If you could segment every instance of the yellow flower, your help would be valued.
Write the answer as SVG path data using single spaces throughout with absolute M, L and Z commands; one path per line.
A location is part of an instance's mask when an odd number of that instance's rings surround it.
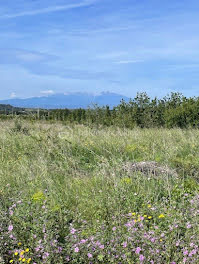
M 27 263 L 30 263 L 31 259 L 30 257 L 27 261 Z
M 160 239 L 160 242 L 162 242 L 162 239 Z
M 160 218 L 164 218 L 166 216 L 164 214 L 160 214 L 159 217 Z
M 25 252 L 29 252 L 29 248 L 28 247 L 25 251 Z
M 20 257 L 19 260 L 20 261 L 23 259 Z
M 43 201 L 41 200 L 45 200 L 45 196 L 42 191 L 40 191 L 36 193 L 32 196 L 32 200 L 36 202 Z
M 152 216 L 148 216 L 148 219 L 152 219 Z
M 18 246 L 21 246 L 23 244 L 20 242 L 19 241 Z
M 14 255 L 17 256 L 18 254 L 18 252 L 15 252 Z
M 135 216 L 137 214 L 134 212 L 133 211 L 132 216 Z
M 24 250 L 20 252 L 20 255 L 24 255 L 25 251 Z
M 147 215 L 144 215 L 144 218 L 147 218 Z
M 148 208 L 151 208 L 151 205 L 149 203 Z
M 22 262 L 25 262 L 27 260 L 24 258 L 23 257 Z
M 10 260 L 9 263 L 13 263 L 13 260 Z

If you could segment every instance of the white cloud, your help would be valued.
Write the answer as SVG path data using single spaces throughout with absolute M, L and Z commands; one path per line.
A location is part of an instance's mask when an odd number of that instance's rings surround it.
M 128 54 L 128 52 L 122 51 L 117 51 L 119 52 L 114 52 L 110 53 L 102 54 L 96 56 L 97 59 L 111 59 L 118 58 L 124 56 Z
M 40 91 L 40 93 L 46 95 L 50 95 L 54 94 L 54 91 L 52 90 L 43 90 L 45 91 Z
M 124 60 L 115 62 L 117 64 L 130 64 L 135 63 L 144 62 L 141 60 Z
M 35 15 L 49 13 L 56 12 L 60 11 L 73 9 L 83 7 L 89 6 L 96 2 L 96 0 L 86 0 L 84 1 L 79 3 L 63 5 L 58 5 L 50 7 L 39 9 L 27 11 L 25 11 L 17 13 L 10 14 L 6 14 L 0 17 L 1 18 L 6 19 L 19 17 L 28 16 L 33 16 Z
M 16 97 L 16 93 L 14 92 L 13 91 L 10 95 L 10 98 L 15 98 Z
M 43 55 L 29 52 L 25 52 L 21 51 L 23 52 L 18 52 L 16 55 L 17 58 L 24 61 L 29 62 L 33 62 L 42 60 L 44 56 Z

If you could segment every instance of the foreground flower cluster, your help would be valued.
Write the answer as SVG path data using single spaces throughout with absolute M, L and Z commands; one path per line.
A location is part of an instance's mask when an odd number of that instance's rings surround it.
M 35 264 L 44 263 L 88 263 L 92 264 L 97 263 L 143 263 L 160 264 L 166 263 L 173 264 L 186 263 L 195 264 L 199 263 L 198 217 L 199 211 L 199 195 L 192 196 L 186 193 L 183 198 L 187 210 L 178 209 L 177 205 L 168 205 L 168 209 L 161 209 L 152 204 L 143 204 L 140 212 L 129 212 L 125 214 L 112 216 L 110 220 L 96 221 L 94 225 L 87 221 L 79 219 L 75 221 L 69 220 L 68 211 L 62 212 L 63 220 L 59 219 L 58 211 L 50 208 L 44 194 L 40 192 L 33 196 L 31 202 L 18 200 L 13 203 L 6 209 L 3 205 L 1 209 L 0 234 L 0 263 L 31 263 Z M 177 211 L 175 215 L 173 208 Z

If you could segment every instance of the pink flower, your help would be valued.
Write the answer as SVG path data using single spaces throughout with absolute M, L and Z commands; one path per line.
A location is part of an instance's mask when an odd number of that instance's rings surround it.
M 139 258 L 141 262 L 146 258 L 142 255 L 141 254 Z
M 141 249 L 140 247 L 137 247 L 135 253 L 138 254 L 140 253 Z
M 79 248 L 77 247 L 76 246 L 74 250 L 77 254 L 79 252 Z
M 71 234 L 75 234 L 76 230 L 77 229 L 72 228 L 70 232 Z
M 9 225 L 8 230 L 10 233 L 13 229 L 13 225 Z
M 91 253 L 89 253 L 87 254 L 88 258 L 92 258 L 93 257 Z
M 197 252 L 195 248 L 194 250 L 193 250 L 189 253 L 189 257 L 191 257 L 191 256 L 196 254 Z
M 188 255 L 189 251 L 188 253 L 188 250 L 184 250 L 183 253 L 184 256 Z
M 127 246 L 127 242 L 123 242 L 122 246 L 123 244 L 123 248 L 126 248 Z

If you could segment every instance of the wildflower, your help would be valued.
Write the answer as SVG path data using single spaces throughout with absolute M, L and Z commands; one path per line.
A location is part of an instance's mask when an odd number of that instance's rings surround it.
M 148 219 L 152 219 L 152 216 L 148 216 Z
M 77 254 L 79 252 L 79 248 L 77 247 L 76 246 L 74 250 Z
M 116 229 L 116 227 L 114 227 L 113 226 L 112 231 L 115 231 Z
M 197 252 L 195 248 L 194 250 L 193 250 L 189 253 L 189 257 L 192 257 L 193 254 L 194 256 Z
M 28 247 L 25 251 L 25 252 L 29 252 L 29 248 Z
M 14 255 L 17 256 L 18 254 L 18 252 L 15 252 Z
M 15 262 L 11 259 L 9 262 L 10 263 L 11 263 Z
M 141 249 L 140 247 L 137 247 L 135 253 L 138 254 L 140 253 Z
M 77 229 L 72 228 L 70 232 L 71 234 L 75 234 L 76 230 Z
M 142 255 L 141 254 L 139 258 L 141 262 L 146 258 Z
M 89 253 L 87 254 L 88 258 L 92 258 L 93 257 L 91 253 Z
M 23 244 L 20 242 L 19 241 L 18 246 L 21 246 Z
M 17 260 L 21 261 L 23 259 L 21 257 Z
M 13 229 L 13 225 L 9 225 L 8 230 L 10 233 Z
M 133 211 L 132 216 L 135 216 L 137 214 L 134 212 Z
M 188 253 L 188 250 L 184 250 L 183 253 L 184 256 L 188 255 L 189 251 Z
M 127 246 L 127 242 L 123 242 L 122 246 L 123 244 L 123 248 L 126 248 Z
M 166 216 L 164 214 L 160 214 L 159 217 L 159 219 L 164 218 Z
M 147 215 L 144 215 L 144 218 L 147 218 Z
M 151 205 L 149 203 L 147 207 L 150 208 L 151 208 Z
M 20 255 L 24 255 L 25 251 L 24 250 L 20 252 Z
M 25 262 L 27 260 L 24 258 L 23 257 L 22 262 Z
M 36 202 L 38 202 L 44 200 L 45 200 L 45 194 L 44 196 L 43 192 L 40 191 L 36 193 L 32 196 L 32 200 Z
M 31 259 L 30 257 L 27 261 L 27 263 L 30 263 Z
M 189 229 L 193 226 L 189 223 L 187 225 L 188 230 Z

